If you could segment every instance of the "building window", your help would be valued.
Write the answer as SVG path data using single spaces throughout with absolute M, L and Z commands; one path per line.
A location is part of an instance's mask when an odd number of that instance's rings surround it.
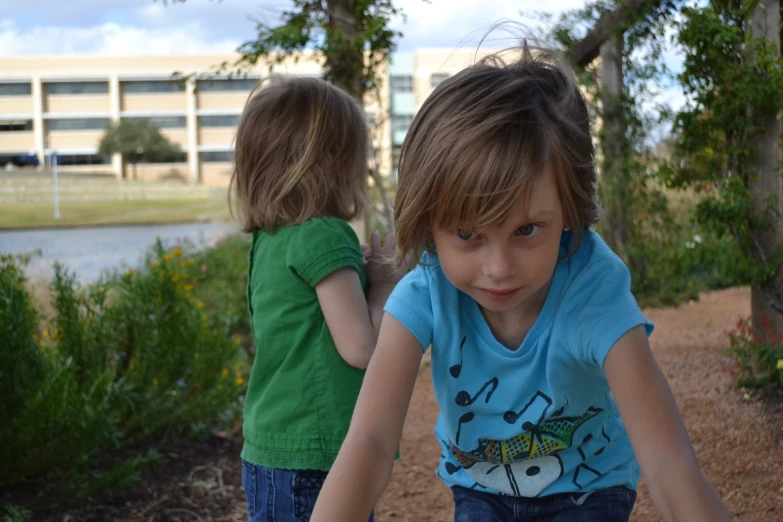
M 6 120 L 0 119 L 0 132 L 8 132 L 33 131 L 33 121 L 29 119 L 20 119 Z
M 413 92 L 413 80 L 412 76 L 406 75 L 408 76 L 390 76 L 390 87 L 392 92 Z
M 153 117 L 130 117 L 127 119 L 136 120 L 140 120 L 145 119 L 152 123 L 161 129 L 166 128 L 185 128 L 186 124 L 186 119 L 184 116 L 180 117 L 174 116 L 155 116 Z
M 31 83 L 0 83 L 0 96 L 24 96 L 31 95 Z
M 214 116 L 201 116 L 199 119 L 201 127 L 212 127 L 235 128 L 239 122 L 239 115 L 218 115 Z
M 9 164 L 17 167 L 35 167 L 39 166 L 39 162 L 38 157 L 34 154 L 21 152 L 19 153 L 6 153 L 0 154 L 0 167 L 7 167 Z
M 168 163 L 185 163 L 187 160 L 187 154 L 184 152 L 178 152 L 170 155 L 159 155 L 144 153 L 137 163 L 141 164 Z
M 259 81 L 255 79 L 243 79 L 229 80 L 223 79 L 221 80 L 199 80 L 197 89 L 201 92 L 233 92 L 237 91 L 244 92 L 249 92 L 253 90 Z
M 153 93 L 184 92 L 185 89 L 185 85 L 183 81 L 159 80 L 161 81 L 124 81 L 122 85 L 124 94 Z
M 412 121 L 412 115 L 401 115 L 393 114 L 391 117 L 391 126 L 392 132 L 397 132 L 399 131 L 406 132 L 410 126 Z
M 445 73 L 435 73 L 431 75 L 431 85 L 432 89 L 436 88 L 444 81 L 450 77 L 450 75 Z
M 109 124 L 109 118 L 78 118 L 68 119 L 64 118 L 62 119 L 53 119 L 48 122 L 50 131 L 61 131 L 84 130 L 104 130 Z
M 106 165 L 110 164 L 110 159 L 108 156 L 104 156 L 93 154 L 57 154 L 56 157 L 58 165 Z
M 209 151 L 200 153 L 201 161 L 205 163 L 230 162 L 234 162 L 234 151 Z
M 46 84 L 48 95 L 78 95 L 101 94 L 108 94 L 108 82 L 54 82 Z

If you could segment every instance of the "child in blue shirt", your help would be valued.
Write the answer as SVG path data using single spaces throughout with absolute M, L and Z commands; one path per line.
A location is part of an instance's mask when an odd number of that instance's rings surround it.
M 432 383 L 441 410 L 435 430 L 443 451 L 437 474 L 454 493 L 456 521 L 627 521 L 633 508 L 639 474 L 643 473 L 656 506 L 666 521 L 726 521 L 730 518 L 713 488 L 702 474 L 668 384 L 649 350 L 648 337 L 654 328 L 640 310 L 630 290 L 630 275 L 625 265 L 590 228 L 599 220 L 593 146 L 586 104 L 566 63 L 553 51 L 523 47 L 520 59 L 507 64 L 496 55 L 445 80 L 423 105 L 412 124 L 402 149 L 395 212 L 399 265 L 411 254 L 421 257 L 418 266 L 400 282 L 387 302 L 376 349 L 364 381 L 348 434 L 316 504 L 313 522 L 365 520 L 387 484 L 423 352 L 432 346 Z

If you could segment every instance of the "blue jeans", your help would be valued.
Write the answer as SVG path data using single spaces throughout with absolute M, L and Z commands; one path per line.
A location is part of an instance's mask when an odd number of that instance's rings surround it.
M 242 460 L 242 482 L 246 494 L 249 522 L 309 522 L 316 500 L 326 478 L 328 472 L 313 470 L 289 470 L 270 468 L 254 465 Z M 368 522 L 373 522 L 374 518 L 372 513 Z
M 537 498 L 528 498 L 497 495 L 464 488 L 459 486 L 452 486 L 452 491 L 455 503 L 455 522 L 579 522 L 628 522 L 636 497 L 636 492 L 624 487 L 616 487 L 587 493 L 561 494 Z

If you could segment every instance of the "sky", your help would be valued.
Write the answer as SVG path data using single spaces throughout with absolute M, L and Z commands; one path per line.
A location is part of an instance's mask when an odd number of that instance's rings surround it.
M 33 54 L 94 53 L 110 55 L 230 52 L 255 34 L 256 19 L 272 24 L 290 3 L 286 0 L 189 0 L 185 4 L 159 0 L 80 0 L 73 2 L 58 0 L 0 0 L 0 56 Z M 393 26 L 405 33 L 397 49 L 403 51 L 424 47 L 441 47 L 454 48 L 472 43 L 497 20 L 507 19 L 525 22 L 534 27 L 538 25 L 535 20 L 521 16 L 521 11 L 545 10 L 558 14 L 565 10 L 581 7 L 585 0 L 480 0 L 395 0 L 395 5 L 402 8 L 406 16 L 395 20 Z
M 274 25 L 282 11 L 290 6 L 290 0 L 188 0 L 184 3 L 173 0 L 0 0 L 0 56 L 76 54 L 84 53 L 109 55 L 229 53 L 254 36 L 257 21 Z M 542 24 L 531 12 L 548 12 L 556 17 L 565 11 L 582 7 L 586 0 L 397 0 L 393 4 L 402 9 L 405 16 L 394 19 L 392 26 L 404 33 L 398 44 L 398 51 L 410 51 L 420 48 L 474 48 L 493 23 L 505 19 L 524 23 L 535 30 Z M 679 89 L 664 89 L 662 96 L 676 108 L 684 101 Z M 681 67 L 681 61 L 674 49 L 669 49 L 665 61 L 674 71 Z M 502 46 L 511 45 L 507 39 Z

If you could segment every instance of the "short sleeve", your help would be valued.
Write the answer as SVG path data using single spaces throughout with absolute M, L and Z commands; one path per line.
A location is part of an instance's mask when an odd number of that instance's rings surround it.
M 432 344 L 433 332 L 433 317 L 431 289 L 431 284 L 426 265 L 419 264 L 416 268 L 407 274 L 396 286 L 386 303 L 384 310 L 398 320 L 414 335 L 421 345 L 423 352 Z
M 603 365 L 606 357 L 614 345 L 623 335 L 636 326 L 644 325 L 648 335 L 652 333 L 654 326 L 643 315 L 630 289 L 631 280 L 629 271 L 620 259 L 613 255 L 602 258 L 582 269 L 568 290 L 565 299 L 566 304 L 565 317 L 566 341 L 576 358 L 603 370 Z
M 293 270 L 310 286 L 314 287 L 327 275 L 341 268 L 350 267 L 356 269 L 363 282 L 365 278 L 361 248 L 357 237 L 348 224 L 336 219 L 317 218 L 300 225 L 297 235 L 291 242 L 286 253 L 288 266 Z

